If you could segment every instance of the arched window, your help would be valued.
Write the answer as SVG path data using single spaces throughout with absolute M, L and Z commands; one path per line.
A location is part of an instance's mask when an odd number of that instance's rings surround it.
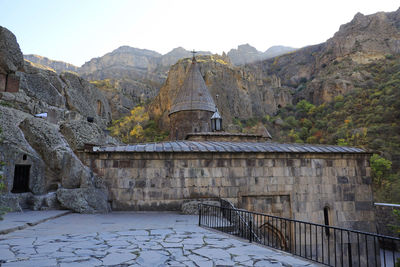
M 330 225 L 329 218 L 329 214 L 330 210 L 328 206 L 325 206 L 324 209 L 324 223 L 327 227 L 328 226 Z M 325 228 L 325 232 L 328 237 L 330 234 L 329 228 Z

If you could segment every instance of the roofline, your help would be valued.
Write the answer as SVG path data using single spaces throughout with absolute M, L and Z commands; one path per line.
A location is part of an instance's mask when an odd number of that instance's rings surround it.
M 194 108 L 192 109 L 186 108 L 188 109 L 182 109 L 175 111 L 169 112 L 168 115 L 169 116 L 174 113 L 180 112 L 183 111 L 204 111 L 215 112 L 208 109 L 198 109 Z
M 296 144 L 283 144 L 271 142 L 235 142 L 213 141 L 171 141 L 156 143 L 149 143 L 118 146 L 94 147 L 91 152 L 98 153 L 180 153 L 260 153 L 269 153 L 273 154 L 278 153 L 303 154 L 357 154 L 372 155 L 373 151 L 367 151 L 361 148 L 349 147 L 344 147 L 328 145 Z
M 128 153 L 150 154 L 159 153 L 166 154 L 171 153 L 175 154 L 179 153 L 183 153 L 187 154 L 192 153 L 197 154 L 205 153 L 226 154 L 226 153 L 233 154 L 238 154 L 242 153 L 251 154 L 251 153 L 256 154 L 317 154 L 321 155 L 325 154 L 330 155 L 344 154 L 357 155 L 371 155 L 374 153 L 370 152 L 316 152 L 306 151 L 308 152 L 300 151 L 296 152 L 286 151 L 270 151 L 266 152 L 258 151 L 102 151 L 94 150 L 100 147 L 94 147 L 92 151 L 85 152 L 88 153 Z

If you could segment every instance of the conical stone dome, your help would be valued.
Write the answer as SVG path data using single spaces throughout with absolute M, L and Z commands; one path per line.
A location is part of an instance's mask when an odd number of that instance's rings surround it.
M 215 104 L 212 98 L 201 74 L 198 66 L 194 58 L 187 74 L 183 84 L 179 91 L 177 96 L 171 108 L 169 115 L 173 113 L 181 111 L 194 110 L 202 110 L 214 112 L 215 110 Z

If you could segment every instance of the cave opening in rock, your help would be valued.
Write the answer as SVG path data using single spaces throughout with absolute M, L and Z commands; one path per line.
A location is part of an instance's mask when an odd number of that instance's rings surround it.
M 19 193 L 30 192 L 29 186 L 30 170 L 31 165 L 15 165 L 13 187 L 11 191 L 13 193 Z

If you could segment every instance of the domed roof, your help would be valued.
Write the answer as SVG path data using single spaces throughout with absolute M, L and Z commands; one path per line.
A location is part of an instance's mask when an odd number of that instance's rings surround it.
M 217 108 L 211 118 L 212 119 L 222 119 L 221 114 L 220 116 L 219 112 Z
M 193 58 L 192 63 L 185 78 L 184 82 L 182 86 L 179 90 L 176 98 L 171 108 L 169 115 L 176 112 L 180 111 L 189 110 L 202 110 L 214 112 L 215 110 L 215 104 L 211 96 L 203 78 L 201 74 L 195 58 Z

